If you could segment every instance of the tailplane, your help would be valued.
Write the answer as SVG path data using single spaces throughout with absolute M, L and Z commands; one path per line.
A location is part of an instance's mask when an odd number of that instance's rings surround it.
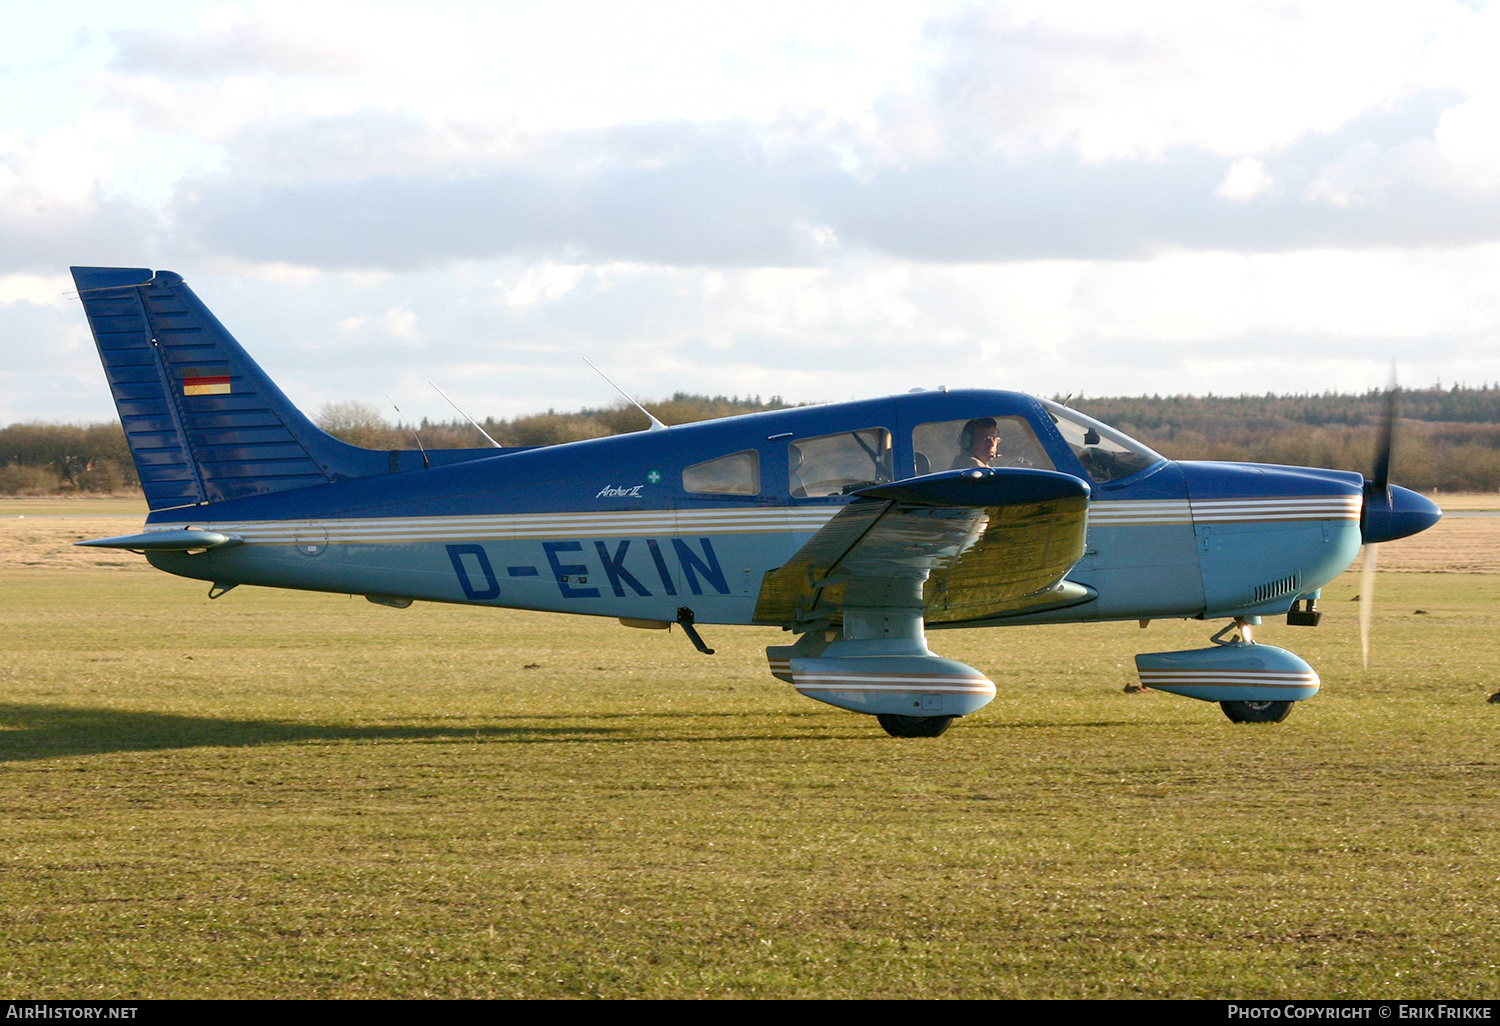
M 397 470 L 395 454 L 352 446 L 324 433 L 299 411 L 174 272 L 131 268 L 73 267 L 73 273 L 149 506 L 152 511 L 301 488 Z

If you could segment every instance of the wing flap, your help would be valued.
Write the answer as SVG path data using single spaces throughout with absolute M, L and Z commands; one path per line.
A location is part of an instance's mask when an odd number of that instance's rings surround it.
M 863 490 L 782 567 L 763 582 L 754 622 L 804 630 L 840 619 L 846 583 L 856 580 L 923 579 L 923 617 L 930 623 L 952 623 L 1079 601 L 1089 593 L 1061 580 L 1082 555 L 1090 488 L 1078 478 L 1049 471 L 1006 468 L 952 471 Z

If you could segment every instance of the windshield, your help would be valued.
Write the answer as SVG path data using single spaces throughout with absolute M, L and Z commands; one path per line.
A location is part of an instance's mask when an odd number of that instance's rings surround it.
M 1163 457 L 1143 444 L 1092 418 L 1048 400 L 1040 399 L 1063 437 L 1078 458 L 1091 480 L 1099 484 L 1105 484 L 1128 476 L 1162 461 Z

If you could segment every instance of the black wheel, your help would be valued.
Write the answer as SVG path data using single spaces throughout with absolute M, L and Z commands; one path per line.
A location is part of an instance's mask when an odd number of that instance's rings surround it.
M 1283 721 L 1290 713 L 1293 703 L 1289 701 L 1221 701 L 1220 705 L 1226 716 L 1232 721 L 1238 723 L 1275 723 Z
M 940 736 L 948 729 L 955 717 L 951 716 L 938 716 L 928 717 L 893 714 L 878 714 L 877 718 L 886 732 L 893 737 L 907 738 Z

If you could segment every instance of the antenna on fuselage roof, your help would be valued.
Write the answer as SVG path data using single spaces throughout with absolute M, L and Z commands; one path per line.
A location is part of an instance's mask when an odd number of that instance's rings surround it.
M 415 425 L 412 425 L 411 432 L 416 443 L 422 458 L 424 469 L 430 469 L 430 463 L 415 427 Z M 404 420 L 404 416 L 397 405 L 389 395 L 387 397 L 398 414 L 398 420 Z
M 473 426 L 496 448 L 504 448 L 491 436 L 471 417 L 464 412 L 442 389 L 429 379 L 428 383 L 466 420 Z
M 648 430 L 659 430 L 667 427 L 626 392 L 593 363 L 585 357 L 581 357 L 586 363 L 629 402 L 644 414 L 651 421 Z

